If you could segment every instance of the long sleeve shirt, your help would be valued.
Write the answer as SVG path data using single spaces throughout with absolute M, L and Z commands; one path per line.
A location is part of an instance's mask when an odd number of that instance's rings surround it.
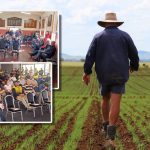
M 129 76 L 129 66 L 133 70 L 137 71 L 139 66 L 139 60 L 137 48 L 136 48 L 132 39 L 127 33 L 121 30 L 116 27 L 107 27 L 101 32 L 95 35 L 92 41 L 86 56 L 84 67 L 84 71 L 87 75 L 92 73 L 92 67 L 95 62 L 95 68 L 97 76 L 98 79 L 101 84 L 117 84 L 124 83 L 128 80 Z

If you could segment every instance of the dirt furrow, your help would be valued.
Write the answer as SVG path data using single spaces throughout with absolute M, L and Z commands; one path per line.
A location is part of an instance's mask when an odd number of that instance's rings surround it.
M 46 136 L 41 142 L 41 143 L 36 145 L 35 149 L 39 150 L 40 149 L 44 149 L 50 141 L 53 141 L 59 132 L 59 131 L 64 124 L 65 124 L 66 120 L 69 116 L 70 113 L 75 111 L 77 107 L 81 104 L 82 104 L 83 101 L 82 100 L 76 104 L 72 109 L 65 113 L 60 117 L 61 119 L 56 122 L 53 130 L 48 134 Z
M 101 131 L 102 121 L 102 119 L 100 111 L 100 102 L 97 100 L 93 100 L 93 101 L 90 108 L 88 112 L 88 115 L 83 127 L 82 134 L 80 141 L 78 143 L 77 150 L 87 150 L 91 149 L 96 150 L 100 150 L 104 149 L 104 148 L 103 144 L 104 146 L 105 139 Z
M 5 143 L 8 141 L 10 141 L 8 140 L 12 137 L 8 136 L 5 136 L 4 133 L 0 132 L 0 145 L 4 145 L 2 144 Z
M 23 142 L 21 141 L 23 141 L 30 136 L 34 134 L 36 134 L 36 132 L 43 126 L 40 124 L 34 124 L 32 128 L 28 130 L 27 131 L 25 135 L 19 136 L 17 140 L 15 142 L 14 140 L 14 144 L 13 142 L 8 148 L 5 148 L 9 150 L 14 150 L 17 146 L 19 144 Z
M 63 134 L 59 139 L 56 139 L 56 146 L 55 150 L 62 150 L 64 145 L 72 131 L 73 131 L 74 125 L 76 121 L 76 117 L 77 115 L 84 106 L 86 102 L 87 101 L 84 101 L 77 111 L 73 114 L 73 116 L 69 119 L 67 128 L 65 132 Z
M 141 143 L 143 143 L 143 145 L 147 148 L 145 149 L 150 149 L 150 142 L 148 142 L 145 136 L 141 131 L 139 127 L 137 127 L 136 122 L 132 120 L 132 117 L 127 115 L 125 116 L 128 121 L 130 121 L 130 123 L 133 127 L 134 125 L 135 131 L 135 132 L 139 138 Z M 140 119 L 140 118 L 139 117 L 139 119 Z M 142 126 L 141 125 L 141 127 L 142 127 Z
M 136 146 L 134 142 L 133 143 L 133 139 L 132 135 L 128 130 L 123 120 L 121 120 L 123 119 L 119 117 L 118 123 L 119 125 L 118 131 L 121 138 L 121 141 L 123 145 L 125 148 L 126 149 L 136 150 Z

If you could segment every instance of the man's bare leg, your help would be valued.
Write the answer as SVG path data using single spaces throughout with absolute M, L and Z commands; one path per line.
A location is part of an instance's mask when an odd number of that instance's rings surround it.
M 118 120 L 120 109 L 120 103 L 122 95 L 123 94 L 119 94 L 111 93 L 110 109 L 109 116 L 109 125 L 116 125 L 117 120 Z
M 102 113 L 103 122 L 102 127 L 103 127 L 102 130 L 103 131 L 105 136 L 107 135 L 107 127 L 109 124 L 109 118 L 110 104 L 110 94 L 105 95 L 107 96 L 103 96 L 101 103 Z
M 109 118 L 110 104 L 110 94 L 109 94 L 105 96 L 103 96 L 101 103 L 102 112 L 103 122 L 109 122 Z
M 118 94 L 112 93 L 111 96 L 110 106 L 109 119 L 109 125 L 107 127 L 107 131 L 108 145 L 109 145 L 111 149 L 115 149 L 116 146 L 114 140 L 115 140 L 116 130 L 116 124 L 119 116 L 120 108 L 120 103 L 122 95 L 123 94 Z

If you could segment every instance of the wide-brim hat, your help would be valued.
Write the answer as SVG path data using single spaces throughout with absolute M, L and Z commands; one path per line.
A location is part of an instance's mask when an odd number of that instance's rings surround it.
M 111 24 L 118 27 L 119 26 L 123 24 L 124 22 L 122 21 L 118 21 L 117 18 L 116 13 L 111 13 L 113 12 L 109 13 L 106 13 L 105 16 L 105 20 L 101 21 L 99 21 L 97 22 L 99 26 L 100 24 L 101 27 L 105 27 L 109 25 L 110 24 Z

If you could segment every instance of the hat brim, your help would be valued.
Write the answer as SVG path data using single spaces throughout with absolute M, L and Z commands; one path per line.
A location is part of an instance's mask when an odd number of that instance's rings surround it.
M 113 25 L 117 27 L 123 24 L 125 22 L 111 20 L 106 20 L 108 21 L 99 21 L 97 22 L 99 26 L 104 27 L 108 26 L 110 24 L 115 24 Z

